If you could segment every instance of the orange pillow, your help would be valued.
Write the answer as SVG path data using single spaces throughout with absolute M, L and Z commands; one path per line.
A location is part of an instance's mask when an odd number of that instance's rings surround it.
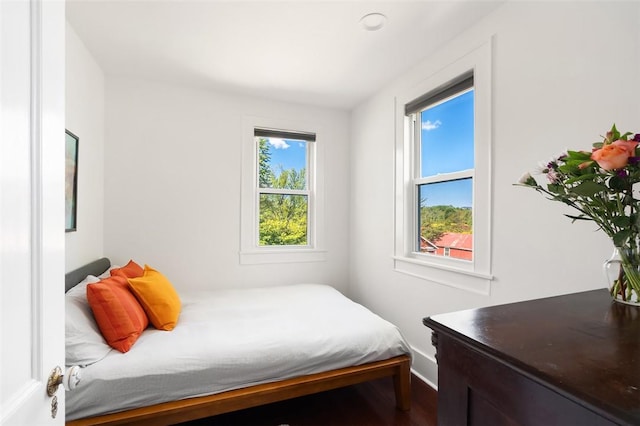
M 109 345 L 123 353 L 129 351 L 148 325 L 148 319 L 143 309 L 129 289 L 126 278 L 116 276 L 107 278 L 97 283 L 87 285 L 87 298 L 101 333 Z
M 134 278 L 142 276 L 144 271 L 142 267 L 132 260 L 131 260 L 124 266 L 119 268 L 115 268 L 110 271 L 110 276 L 120 276 L 126 278 Z
M 141 277 L 133 278 L 128 279 L 129 286 L 135 295 L 155 328 L 168 331 L 173 329 L 177 322 L 181 309 L 181 301 L 173 286 L 166 277 L 156 270 L 145 264 L 144 272 Z

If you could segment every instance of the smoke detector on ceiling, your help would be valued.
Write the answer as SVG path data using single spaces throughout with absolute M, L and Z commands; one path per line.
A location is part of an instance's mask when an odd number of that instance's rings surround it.
M 388 18 L 384 14 L 377 12 L 373 12 L 375 13 L 370 13 L 365 15 L 360 19 L 360 23 L 365 30 L 370 31 L 376 31 L 381 29 L 385 24 Z

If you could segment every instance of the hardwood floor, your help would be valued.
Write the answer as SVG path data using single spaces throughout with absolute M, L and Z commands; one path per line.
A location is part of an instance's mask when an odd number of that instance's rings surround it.
M 436 426 L 437 392 L 413 375 L 412 380 L 412 406 L 410 411 L 404 412 L 395 409 L 395 399 L 392 380 L 388 378 L 373 381 L 330 391 L 248 409 L 181 424 L 181 426 L 278 426 L 282 425 L 297 426 Z

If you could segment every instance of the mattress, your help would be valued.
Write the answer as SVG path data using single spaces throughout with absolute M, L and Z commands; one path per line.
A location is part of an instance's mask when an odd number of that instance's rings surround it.
M 221 392 L 385 359 L 410 353 L 410 348 L 397 327 L 347 298 L 330 286 L 314 284 L 181 293 L 182 309 L 177 326 L 171 332 L 147 328 L 129 352 L 110 351 L 102 360 L 81 369 L 82 379 L 77 389 L 66 393 L 66 419 L 71 420 L 125 410 L 158 403 Z

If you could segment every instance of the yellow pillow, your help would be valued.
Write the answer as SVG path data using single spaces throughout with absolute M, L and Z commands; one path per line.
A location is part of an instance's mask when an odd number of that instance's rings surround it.
M 143 276 L 128 279 L 129 286 L 143 308 L 153 326 L 158 329 L 165 330 L 172 330 L 176 325 L 181 309 L 181 301 L 177 293 L 172 285 L 166 277 L 156 270 L 145 264 Z

